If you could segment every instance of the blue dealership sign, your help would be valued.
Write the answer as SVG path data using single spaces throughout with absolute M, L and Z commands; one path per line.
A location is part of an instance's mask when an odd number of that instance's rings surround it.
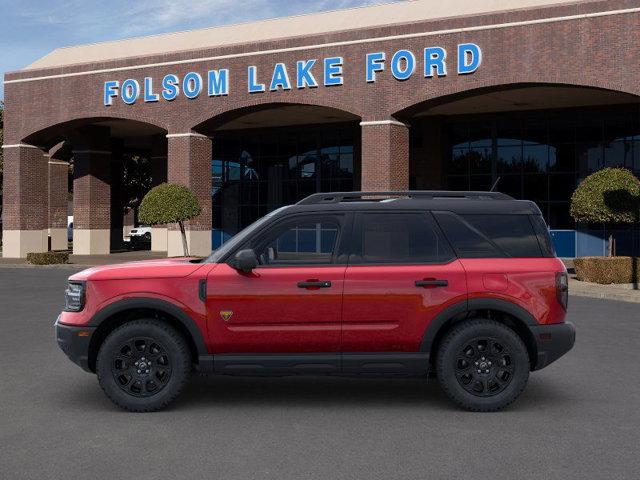
M 294 89 L 302 89 L 324 87 L 336 87 L 344 84 L 344 71 L 352 65 L 346 64 L 343 56 L 331 56 L 320 59 L 303 59 L 295 61 L 290 72 L 286 63 L 278 62 L 265 72 L 254 65 L 250 65 L 237 79 L 237 73 L 226 68 L 212 69 L 200 72 L 190 71 L 181 77 L 174 73 L 169 73 L 160 78 L 146 77 L 141 79 L 131 78 L 120 80 L 114 79 L 104 82 L 103 95 L 104 106 L 111 106 L 118 99 L 125 104 L 132 105 L 138 102 L 149 103 L 164 101 L 172 101 L 182 95 L 188 99 L 195 99 L 205 95 L 209 97 L 218 97 L 230 95 L 232 80 L 234 86 L 241 85 L 251 94 L 259 94 L 267 92 L 284 92 Z M 398 81 L 406 81 L 419 73 L 423 78 L 444 77 L 448 75 L 448 53 L 444 47 L 432 46 L 423 49 L 419 55 L 408 49 L 397 50 L 388 60 L 386 52 L 380 51 L 367 53 L 362 60 L 365 64 L 363 83 L 375 83 L 379 77 L 386 74 Z M 482 63 L 482 51 L 476 43 L 460 43 L 456 49 L 455 67 L 458 75 L 464 75 L 476 72 Z

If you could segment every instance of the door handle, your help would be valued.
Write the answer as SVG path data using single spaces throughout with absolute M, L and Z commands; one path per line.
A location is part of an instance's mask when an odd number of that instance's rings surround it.
M 441 279 L 424 279 L 415 281 L 415 286 L 423 288 L 431 288 L 444 287 L 448 286 L 448 281 Z
M 331 287 L 331 281 L 308 280 L 306 281 L 302 281 L 297 283 L 298 288 L 303 288 L 313 290 L 321 288 L 327 288 Z

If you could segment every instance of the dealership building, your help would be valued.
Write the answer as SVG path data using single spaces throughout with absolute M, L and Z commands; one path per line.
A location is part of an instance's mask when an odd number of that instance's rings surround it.
M 186 226 L 191 253 L 204 255 L 251 222 L 278 207 L 320 191 L 436 189 L 487 190 L 498 180 L 496 190 L 537 202 L 551 228 L 560 255 L 567 256 L 603 253 L 606 233 L 596 226 L 577 226 L 569 216 L 569 199 L 579 180 L 606 166 L 623 166 L 640 173 L 640 6 L 636 0 L 575 1 L 551 0 L 418 0 L 57 49 L 22 70 L 5 74 L 5 104 L 3 214 L 3 257 L 24 257 L 28 253 L 67 248 L 67 209 L 69 161 L 73 166 L 73 252 L 79 254 L 107 254 L 122 240 L 122 155 L 143 155 L 151 161 L 151 184 L 176 183 L 190 187 L 201 204 L 202 214 Z M 176 226 L 154 227 L 151 248 L 173 255 L 183 252 Z M 618 236 L 621 247 L 633 237 L 631 230 Z

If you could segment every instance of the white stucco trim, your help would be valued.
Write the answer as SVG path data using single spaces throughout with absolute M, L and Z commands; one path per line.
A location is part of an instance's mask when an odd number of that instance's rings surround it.
M 201 138 L 206 139 L 210 139 L 211 137 L 201 134 L 193 132 L 189 132 L 187 133 L 180 133 L 168 134 L 167 133 L 166 138 L 171 138 L 190 137 Z M 162 157 L 160 158 L 166 158 L 166 156 Z
M 364 121 L 360 122 L 359 126 L 365 126 L 386 125 L 394 125 L 398 126 L 409 127 L 406 124 L 396 120 L 380 120 L 378 121 Z
M 20 148 L 25 148 L 40 149 L 40 147 L 32 145 L 20 143 L 21 144 L 16 144 L 2 145 L 1 149 Z

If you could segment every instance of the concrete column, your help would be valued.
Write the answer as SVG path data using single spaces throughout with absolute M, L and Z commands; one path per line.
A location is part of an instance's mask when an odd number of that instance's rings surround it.
M 4 164 L 3 177 L 3 238 L 2 257 L 7 258 L 24 258 L 29 253 L 47 252 L 48 248 L 48 155 L 36 146 L 24 144 L 3 145 Z
M 68 182 L 69 163 L 50 157 L 48 163 L 48 179 L 49 217 L 48 224 L 51 241 L 50 250 L 68 250 L 67 223 Z
M 196 196 L 202 209 L 202 214 L 185 225 L 190 255 L 199 256 L 210 255 L 211 247 L 212 210 L 211 185 L 211 172 L 212 142 L 210 138 L 193 132 L 188 133 L 172 134 L 167 135 L 168 143 L 168 182 L 187 186 Z M 177 225 L 169 225 L 168 238 L 168 257 L 184 255 L 181 239 L 181 235 Z
M 361 187 L 362 191 L 382 191 L 409 190 L 409 131 L 406 125 L 395 120 L 384 120 L 382 121 L 364 121 L 360 123 L 362 131 L 361 160 L 362 158 Z
M 153 136 L 152 143 L 151 155 L 152 187 L 159 185 L 167 182 L 167 138 L 164 136 Z M 151 250 L 154 252 L 166 252 L 168 249 L 168 231 L 167 226 L 153 226 L 151 230 L 152 241 L 151 242 Z
M 79 130 L 76 134 L 73 141 L 74 145 L 73 155 L 74 161 L 74 196 L 73 200 L 74 226 L 73 253 L 79 255 L 102 255 L 110 253 L 111 216 L 111 169 L 112 153 L 109 138 L 109 129 L 101 127 L 89 127 Z

